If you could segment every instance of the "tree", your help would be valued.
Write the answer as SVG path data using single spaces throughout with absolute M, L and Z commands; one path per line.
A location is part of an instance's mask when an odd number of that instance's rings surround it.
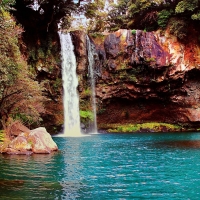
M 9 10 L 11 5 L 13 5 L 15 2 L 15 0 L 0 0 L 0 8 L 5 10 Z
M 159 28 L 164 29 L 170 26 L 174 26 L 170 28 L 172 30 L 171 33 L 175 33 L 179 39 L 183 39 L 187 36 L 187 32 L 184 28 L 189 26 L 187 25 L 193 26 L 197 31 L 199 26 L 198 22 L 200 19 L 200 0 L 127 0 L 123 1 L 119 0 L 118 5 L 109 12 L 108 18 L 113 26 L 111 28 L 118 28 L 141 29 L 149 31 L 156 30 Z M 176 23 L 177 19 L 180 23 L 177 23 Z M 180 25 L 181 23 L 181 27 L 177 27 Z
M 106 26 L 106 20 L 105 20 L 107 16 L 107 11 L 105 9 L 105 1 L 103 0 L 95 0 L 94 2 L 88 3 L 84 5 L 83 13 L 88 20 L 88 30 L 91 32 L 105 31 L 104 30 Z
M 0 12 L 0 118 L 2 125 L 5 129 L 7 119 L 10 117 L 21 119 L 30 125 L 34 122 L 38 122 L 40 117 L 40 113 L 43 113 L 44 111 L 43 103 L 44 99 L 42 96 L 42 89 L 38 83 L 32 79 L 30 72 L 29 72 L 25 57 L 23 57 L 21 53 L 19 48 L 20 44 L 19 42 L 22 31 L 23 31 L 21 27 L 17 26 L 13 17 L 6 11 L 2 9 Z

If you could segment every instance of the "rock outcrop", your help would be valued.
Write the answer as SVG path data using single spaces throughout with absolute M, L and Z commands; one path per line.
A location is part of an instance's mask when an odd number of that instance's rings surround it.
M 9 145 L 3 149 L 2 152 L 2 153 L 13 154 L 24 154 L 29 155 L 33 153 L 37 153 L 44 154 L 59 150 L 56 144 L 52 139 L 51 135 L 48 133 L 44 127 L 40 127 L 25 133 L 23 132 L 21 133 L 7 144 Z
M 181 43 L 176 37 L 169 34 L 169 31 L 163 32 L 159 31 L 155 32 L 147 32 L 139 30 L 132 31 L 130 30 L 120 30 L 113 33 L 107 33 L 100 36 L 91 37 L 96 46 L 95 63 L 94 69 L 98 69 L 98 73 L 96 73 L 96 92 L 98 111 L 98 124 L 117 123 L 135 123 L 152 122 L 179 123 L 183 124 L 187 127 L 193 127 L 198 128 L 200 124 L 200 81 L 199 77 L 200 73 L 200 47 L 197 36 L 191 33 L 187 42 Z

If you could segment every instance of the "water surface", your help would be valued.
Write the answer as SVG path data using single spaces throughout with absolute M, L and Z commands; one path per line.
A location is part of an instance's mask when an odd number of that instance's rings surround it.
M 103 199 L 168 199 L 199 199 L 200 187 L 200 133 L 157 133 L 155 134 L 150 133 L 146 134 L 105 134 L 93 135 L 89 137 L 77 138 L 53 138 L 59 147 L 60 151 L 49 155 L 18 156 L 0 155 L 0 199 L 18 200 L 23 199 L 49 199 Z

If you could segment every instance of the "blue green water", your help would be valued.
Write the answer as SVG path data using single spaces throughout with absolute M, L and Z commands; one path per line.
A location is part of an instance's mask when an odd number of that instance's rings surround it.
M 103 134 L 80 138 L 54 138 L 54 141 L 58 144 L 60 151 L 50 155 L 16 156 L 0 155 L 0 200 L 15 199 L 19 200 L 44 199 L 89 199 L 104 200 L 118 199 L 122 200 L 127 199 L 182 199 L 189 199 L 191 200 L 200 198 L 200 133 L 195 133 L 155 134 L 150 133 L 146 134 Z

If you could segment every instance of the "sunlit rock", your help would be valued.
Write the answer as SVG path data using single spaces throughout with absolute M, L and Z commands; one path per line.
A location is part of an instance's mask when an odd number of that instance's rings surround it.
M 51 153 L 53 151 L 59 150 L 56 144 L 52 139 L 52 138 L 49 133 L 48 133 L 44 127 L 41 127 L 33 130 L 32 129 L 27 139 L 32 145 L 32 149 L 33 153 Z
M 16 137 L 13 138 L 15 139 L 10 139 L 10 143 L 9 141 L 5 142 L 4 148 L 2 150 L 1 148 L 1 153 L 14 154 L 21 154 L 30 155 L 33 153 L 44 153 L 44 154 L 59 150 L 56 144 L 52 139 L 51 135 L 48 133 L 44 127 L 40 127 L 28 132 L 22 132 Z
M 185 123 L 192 127 L 198 127 L 197 123 L 200 123 L 199 107 L 200 109 L 200 83 L 199 78 L 200 72 L 199 68 L 200 64 L 200 48 L 197 36 L 192 33 L 188 38 L 187 42 L 181 42 L 174 36 L 170 34 L 169 30 L 164 31 L 148 32 L 140 30 L 121 30 L 115 32 L 93 37 L 94 42 L 99 53 L 101 75 L 96 82 L 96 95 L 99 103 L 98 120 L 99 124 L 118 123 L 122 124 L 129 123 L 157 122 L 176 123 Z M 124 112 L 129 117 L 125 118 Z M 99 42 L 101 37 L 101 43 Z

